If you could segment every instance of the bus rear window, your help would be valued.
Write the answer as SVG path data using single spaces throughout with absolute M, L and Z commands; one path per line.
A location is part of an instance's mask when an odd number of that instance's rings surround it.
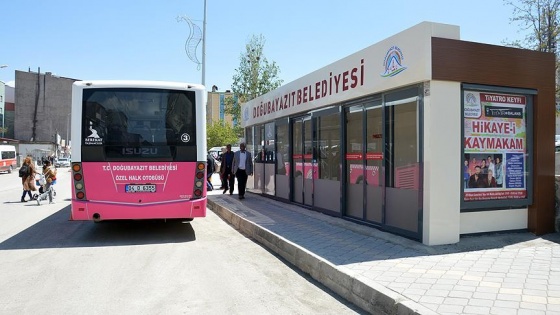
M 179 91 L 163 89 L 99 88 L 99 89 L 83 89 L 83 113 L 82 136 L 83 149 L 92 153 L 97 160 L 102 152 L 105 158 L 112 159 L 129 158 L 136 157 L 174 159 L 176 152 L 181 151 L 180 147 L 196 147 L 195 93 L 191 91 Z
M 150 89 L 134 89 L 113 88 L 109 89 L 85 89 L 83 99 L 83 145 L 195 145 L 195 101 L 194 92 Z

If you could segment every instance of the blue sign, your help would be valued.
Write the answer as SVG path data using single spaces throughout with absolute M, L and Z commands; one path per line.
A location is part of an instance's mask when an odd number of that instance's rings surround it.
M 524 158 L 524 154 L 520 153 L 506 153 L 506 188 L 525 188 L 525 184 L 524 179 L 525 179 Z

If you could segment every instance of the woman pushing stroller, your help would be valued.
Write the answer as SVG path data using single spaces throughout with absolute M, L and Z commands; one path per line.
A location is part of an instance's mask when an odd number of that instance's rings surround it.
M 42 200 L 46 200 L 48 195 L 49 204 L 53 204 L 53 191 L 52 186 L 56 178 L 56 171 L 51 166 L 51 162 L 46 160 L 43 165 L 43 169 L 42 174 L 44 176 L 44 180 L 41 184 L 44 188 L 42 193 L 37 197 L 37 204 L 40 205 Z

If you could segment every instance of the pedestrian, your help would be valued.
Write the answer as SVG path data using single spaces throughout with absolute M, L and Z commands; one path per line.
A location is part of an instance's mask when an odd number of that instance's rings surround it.
M 220 173 L 222 180 L 223 195 L 229 190 L 230 195 L 233 195 L 234 185 L 235 179 L 234 174 L 232 171 L 232 166 L 234 158 L 234 154 L 231 150 L 232 147 L 230 143 L 226 147 L 226 152 L 222 153 L 221 162 Z
M 207 156 L 207 189 L 208 191 L 212 191 L 213 190 L 213 186 L 211 182 L 211 178 L 213 174 L 216 170 L 215 165 L 216 167 L 216 163 L 214 158 L 212 154 L 208 153 Z
M 220 190 L 223 190 L 226 186 L 226 184 L 224 182 L 224 180 L 222 174 L 222 170 L 224 166 L 224 163 L 223 156 L 226 152 L 226 146 L 222 147 L 220 152 L 218 154 L 217 160 L 220 162 L 219 167 L 219 171 L 221 183 Z
M 238 183 L 238 187 L 239 199 L 244 199 L 245 192 L 247 180 L 247 178 L 253 174 L 253 164 L 252 157 L 250 152 L 246 151 L 245 143 L 240 143 L 240 150 L 234 153 L 234 157 L 232 165 L 232 171 L 237 178 Z
M 47 160 L 43 166 L 42 176 L 43 175 L 44 182 L 40 182 L 41 185 L 44 186 L 43 193 L 40 194 L 37 199 L 37 203 L 40 207 L 42 200 L 46 200 L 48 195 L 49 204 L 53 204 L 52 184 L 56 179 L 56 170 L 52 169 L 51 162 Z
M 32 158 L 28 156 L 24 160 L 22 165 L 19 171 L 19 175 L 22 179 L 23 193 L 21 197 L 21 202 L 28 202 L 25 199 L 26 194 L 28 194 L 31 201 L 33 199 L 31 191 L 36 191 L 37 189 L 35 185 L 35 180 L 36 170 Z

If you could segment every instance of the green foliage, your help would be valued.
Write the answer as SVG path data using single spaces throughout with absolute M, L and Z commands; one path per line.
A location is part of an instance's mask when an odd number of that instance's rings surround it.
M 239 123 L 241 118 L 240 108 L 241 108 L 238 102 L 237 101 L 237 97 L 235 96 L 236 97 L 227 96 L 224 100 L 224 112 L 232 116 L 234 122 L 238 122 L 234 124 L 233 129 L 238 138 L 242 138 L 244 135 L 243 129 Z
M 207 125 L 207 148 L 219 146 L 223 146 L 227 144 L 237 143 L 239 138 L 237 131 L 235 130 L 240 128 L 238 127 L 236 128 L 231 126 L 221 119 L 220 121 L 216 122 Z
M 238 102 L 229 96 L 225 100 L 225 113 L 230 115 L 238 121 L 241 121 L 241 104 L 255 98 L 279 87 L 284 82 L 278 76 L 280 70 L 274 61 L 269 62 L 263 53 L 265 40 L 262 35 L 256 36 L 254 35 L 246 45 L 245 50 L 240 56 L 240 65 L 235 71 L 233 78 L 232 91 L 237 98 Z
M 553 52 L 556 56 L 556 92 L 557 98 L 560 96 L 558 52 L 557 45 L 560 34 L 560 17 L 559 13 L 560 5 L 560 0 L 504 0 L 504 3 L 513 7 L 513 16 L 510 21 L 516 23 L 520 26 L 520 32 L 525 34 L 524 40 L 504 41 L 504 44 L 513 47 L 529 49 L 544 52 Z
M 558 11 L 560 6 L 560 0 L 504 0 L 505 3 L 513 7 L 513 16 L 510 21 L 519 24 L 521 31 L 526 33 L 523 41 L 518 40 L 507 43 L 511 46 L 545 52 L 552 52 L 556 53 L 556 46 L 560 32 Z

